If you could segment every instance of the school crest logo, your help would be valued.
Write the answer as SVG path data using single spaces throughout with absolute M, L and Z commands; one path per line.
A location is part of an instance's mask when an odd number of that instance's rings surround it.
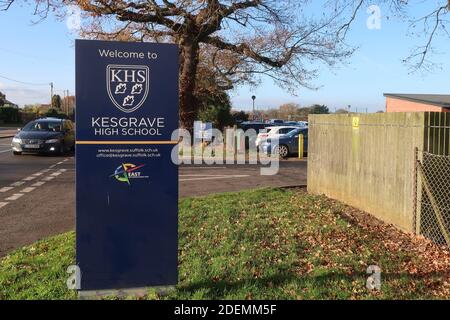
M 108 65 L 106 70 L 107 76 L 107 89 L 109 97 L 115 106 L 120 110 L 127 113 L 133 112 L 140 108 L 145 102 L 149 93 L 149 69 L 147 66 L 133 65 Z

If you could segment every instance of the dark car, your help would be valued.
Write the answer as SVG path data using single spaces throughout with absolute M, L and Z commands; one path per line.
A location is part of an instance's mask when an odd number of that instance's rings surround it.
M 245 131 L 252 129 L 256 131 L 256 133 L 258 133 L 268 127 L 273 125 L 268 123 L 256 121 L 247 121 L 240 124 L 239 123 L 239 128 L 240 128 Z
M 53 118 L 42 118 L 30 122 L 22 128 L 12 141 L 12 147 L 14 155 L 19 155 L 24 152 L 29 153 L 39 153 L 62 154 L 70 150 L 73 150 L 75 145 L 75 132 L 73 123 L 69 120 Z
M 279 139 L 272 139 L 270 138 L 261 144 L 260 149 L 263 152 L 267 154 L 277 154 L 283 158 L 287 157 L 292 154 L 298 154 L 299 150 L 299 135 L 303 135 L 303 149 L 305 155 L 308 150 L 308 128 L 299 128 L 291 131 L 285 135 L 280 136 Z

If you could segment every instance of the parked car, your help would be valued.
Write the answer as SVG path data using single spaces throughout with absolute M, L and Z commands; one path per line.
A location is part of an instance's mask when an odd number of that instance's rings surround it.
M 278 119 L 271 119 L 267 122 L 271 125 L 281 125 L 285 124 L 284 120 Z
M 297 128 L 299 126 L 272 126 L 274 127 L 269 127 L 264 130 L 258 134 L 255 143 L 257 148 L 259 148 L 262 143 L 269 138 L 278 137 L 279 137 L 288 133 Z
M 253 129 L 257 132 L 264 129 L 269 126 L 270 126 L 269 124 L 257 121 L 246 121 L 239 124 L 238 127 L 245 131 L 249 129 Z
M 256 121 L 248 121 L 246 122 L 242 122 L 239 126 L 239 128 L 243 130 L 245 132 L 250 129 L 251 129 L 255 130 L 256 134 L 254 136 L 250 136 L 246 139 L 245 146 L 247 150 L 250 146 L 254 147 L 257 136 L 259 132 L 261 132 L 266 129 L 266 128 L 271 126 L 272 125 L 267 123 Z
M 300 124 L 298 122 L 294 121 L 288 121 L 284 122 L 284 125 L 287 126 L 300 126 Z
M 302 127 L 306 127 L 308 126 L 308 122 L 306 121 L 287 121 L 282 125 L 287 126 Z
M 54 118 L 42 118 L 30 122 L 21 129 L 18 134 L 16 134 L 12 141 L 12 147 L 14 155 L 19 155 L 24 152 L 29 153 L 44 153 L 63 154 L 68 151 L 74 149 L 75 143 L 75 132 L 73 123 L 70 120 Z
M 268 155 L 273 154 L 278 155 L 283 158 L 285 158 L 293 154 L 298 154 L 299 150 L 299 134 L 303 135 L 304 142 L 303 146 L 304 154 L 307 154 L 308 148 L 308 128 L 296 128 L 290 132 L 285 135 L 280 136 L 278 139 L 274 139 L 270 138 L 261 144 L 260 149 L 263 152 Z

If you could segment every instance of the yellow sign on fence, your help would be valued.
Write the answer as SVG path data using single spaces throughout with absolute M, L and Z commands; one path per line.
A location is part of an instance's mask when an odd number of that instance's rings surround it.
M 360 118 L 358 117 L 353 117 L 352 120 L 352 124 L 353 128 L 359 128 Z

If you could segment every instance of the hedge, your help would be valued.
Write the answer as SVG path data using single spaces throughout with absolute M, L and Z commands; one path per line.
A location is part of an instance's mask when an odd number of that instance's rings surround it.
M 21 121 L 20 113 L 18 108 L 10 107 L 0 107 L 0 122 L 7 123 L 17 123 Z
M 45 115 L 47 117 L 52 117 L 56 118 L 65 119 L 67 118 L 67 116 L 66 114 L 62 112 L 57 109 L 53 108 L 52 108 L 48 110 Z

